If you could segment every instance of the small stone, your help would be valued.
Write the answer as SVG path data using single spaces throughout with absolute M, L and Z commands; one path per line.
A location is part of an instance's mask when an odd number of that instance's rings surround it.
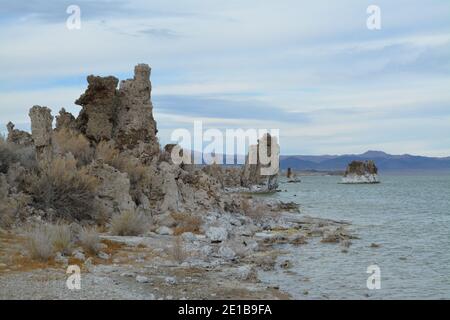
M 110 259 L 110 255 L 106 253 L 102 252 L 99 252 L 97 256 L 98 256 L 98 258 L 105 260 L 106 260 Z
M 149 283 L 150 281 L 147 277 L 139 275 L 137 276 L 136 277 L 136 281 L 140 283 Z
M 59 252 L 57 252 L 55 256 L 55 261 L 64 265 L 68 265 L 68 258 L 64 256 Z
M 221 246 L 218 251 L 219 256 L 226 260 L 233 260 L 236 256 L 236 254 L 230 247 L 226 246 Z
M 159 227 L 156 231 L 158 234 L 163 235 L 173 235 L 173 230 L 171 228 L 164 226 L 160 226 L 162 227 Z
M 220 242 L 225 241 L 228 237 L 228 233 L 226 229 L 221 227 L 211 227 L 206 231 L 206 235 L 211 241 L 212 242 Z
M 211 246 L 207 245 L 205 246 L 204 246 L 200 249 L 200 253 L 201 252 L 203 256 L 207 257 L 211 255 L 213 251 L 213 248 Z
M 84 263 L 85 268 L 88 270 L 90 270 L 92 267 L 92 261 L 93 261 L 92 257 L 89 257 Z
M 174 285 L 178 282 L 177 281 L 175 277 L 166 277 L 165 280 L 166 284 L 173 285 Z
M 131 272 L 124 272 L 119 275 L 122 277 L 127 277 L 131 278 L 136 276 L 135 273 Z
M 288 260 L 286 260 L 284 261 L 280 264 L 280 267 L 283 269 L 290 269 L 292 266 L 292 262 Z
M 257 278 L 257 274 L 256 269 L 251 266 L 247 265 L 243 265 L 245 266 L 241 266 L 236 269 L 236 277 L 241 280 L 246 280 L 255 279 Z
M 197 237 L 191 232 L 184 232 L 181 236 L 184 241 L 189 241 L 189 242 L 197 240 Z
M 83 252 L 76 250 L 78 251 L 74 251 L 72 255 L 75 259 L 83 261 L 87 259 L 86 258 Z

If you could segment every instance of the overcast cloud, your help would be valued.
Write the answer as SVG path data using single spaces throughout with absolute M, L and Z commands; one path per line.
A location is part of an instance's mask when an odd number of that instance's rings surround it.
M 131 77 L 134 65 L 143 62 L 151 65 L 155 117 L 160 127 L 161 143 L 169 142 L 171 129 L 181 127 L 192 128 L 192 120 L 203 119 L 208 126 L 222 128 L 233 127 L 280 128 L 282 154 L 362 153 L 368 149 L 377 149 L 392 153 L 409 153 L 436 156 L 450 156 L 450 2 L 446 0 L 381 0 L 311 1 L 288 0 L 265 2 L 254 0 L 203 1 L 199 0 L 143 1 L 93 1 L 83 0 L 65 1 L 0 1 L 0 123 L 14 122 L 26 124 L 29 107 L 36 104 L 50 106 L 56 113 L 62 106 L 76 114 L 81 109 L 72 102 L 85 90 L 87 74 L 114 75 L 122 79 Z M 382 15 L 382 30 L 371 31 L 366 28 L 367 8 L 371 3 L 380 6 Z M 68 4 L 80 5 L 82 19 L 81 30 L 67 30 L 66 25 Z

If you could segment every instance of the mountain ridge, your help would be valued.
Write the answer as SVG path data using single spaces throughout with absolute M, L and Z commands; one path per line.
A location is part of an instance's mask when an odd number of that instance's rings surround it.
M 304 155 L 284 155 L 280 156 L 280 167 L 283 169 L 290 167 L 297 170 L 314 170 L 321 171 L 344 170 L 349 163 L 355 160 L 359 161 L 374 160 L 378 168 L 384 171 L 413 171 L 417 170 L 430 171 L 435 171 L 450 170 L 450 157 L 429 157 L 406 154 L 400 155 L 392 155 L 382 151 L 376 151 L 370 150 L 364 153 L 360 154 L 330 155 L 320 155 L 316 156 Z

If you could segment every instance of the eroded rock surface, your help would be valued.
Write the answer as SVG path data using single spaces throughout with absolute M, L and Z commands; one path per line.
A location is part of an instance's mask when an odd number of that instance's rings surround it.
M 378 169 L 373 160 L 367 161 L 354 161 L 349 164 L 342 179 L 342 183 L 347 184 L 368 184 L 379 183 L 378 176 Z
M 7 141 L 9 143 L 11 143 L 23 146 L 29 146 L 33 144 L 33 140 L 31 135 L 27 132 L 21 130 L 15 129 L 15 125 L 11 122 L 10 121 L 7 125 L 8 134 Z
M 52 134 L 53 130 L 52 127 L 53 117 L 49 108 L 45 107 L 38 106 L 34 106 L 29 110 L 29 115 L 31 120 L 31 124 L 32 136 L 36 150 L 36 156 L 39 163 L 47 163 L 51 162 L 52 156 Z

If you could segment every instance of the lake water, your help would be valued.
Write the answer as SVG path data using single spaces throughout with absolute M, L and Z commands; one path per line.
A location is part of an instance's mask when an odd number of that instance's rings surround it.
M 346 220 L 352 223 L 351 230 L 362 239 L 352 240 L 352 244 L 347 253 L 342 253 L 340 245 L 319 243 L 319 238 L 306 245 L 297 247 L 285 246 L 291 253 L 279 258 L 292 260 L 294 266 L 289 270 L 279 270 L 261 275 L 264 280 L 278 285 L 297 299 L 450 299 L 450 175 L 446 174 L 430 176 L 402 175 L 392 175 L 380 176 L 382 183 L 374 185 L 339 185 L 340 177 L 328 176 L 311 176 L 301 177 L 302 184 L 282 183 L 279 189 L 288 191 L 278 193 L 276 197 L 285 201 L 295 201 L 301 205 L 302 214 L 331 219 Z M 381 272 L 381 290 L 369 290 L 366 285 L 367 279 L 370 275 L 366 272 L 369 265 L 377 265 Z M 371 243 L 379 244 L 380 248 L 370 248 Z

